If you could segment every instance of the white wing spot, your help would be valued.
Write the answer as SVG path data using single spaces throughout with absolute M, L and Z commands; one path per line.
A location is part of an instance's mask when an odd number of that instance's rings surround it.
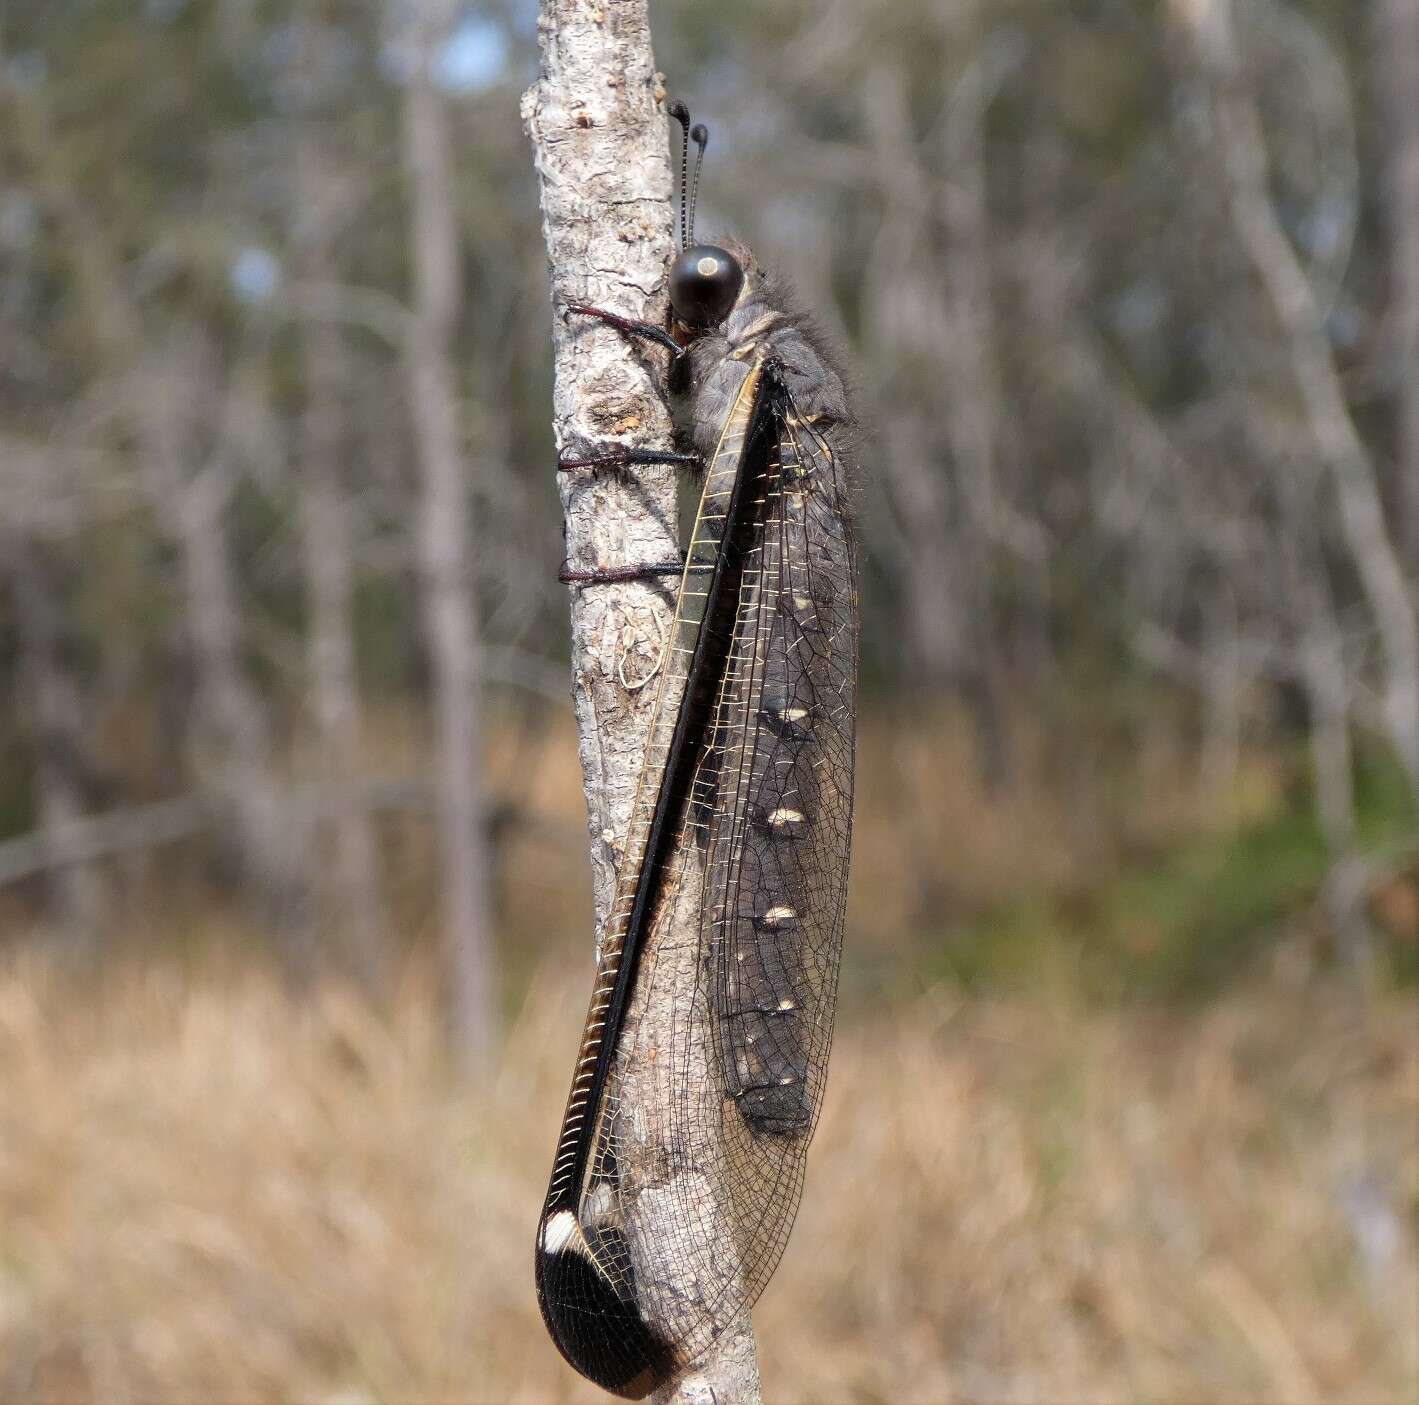
M 575 1215 L 570 1210 L 561 1210 L 545 1221 L 542 1230 L 542 1250 L 549 1255 L 557 1254 L 570 1245 L 576 1250 L 584 1251 L 585 1247 Z M 582 1242 L 573 1244 L 574 1240 Z

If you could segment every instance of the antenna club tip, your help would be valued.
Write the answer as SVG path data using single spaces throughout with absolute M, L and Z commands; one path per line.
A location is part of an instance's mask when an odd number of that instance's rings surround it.
M 707 127 L 703 123 L 695 125 L 691 130 L 690 135 L 691 139 L 702 149 L 707 145 L 709 138 L 709 132 Z
M 690 121 L 690 114 L 688 108 L 684 102 L 678 99 L 671 102 L 668 109 L 670 115 L 688 128 Z

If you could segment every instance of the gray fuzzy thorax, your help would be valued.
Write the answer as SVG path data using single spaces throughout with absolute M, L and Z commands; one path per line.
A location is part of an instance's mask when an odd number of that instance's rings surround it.
M 797 309 L 781 285 L 751 267 L 741 296 L 722 326 L 699 336 L 689 348 L 691 432 L 696 450 L 708 460 L 715 450 L 720 431 L 753 364 L 760 358 L 776 360 L 801 415 L 816 418 L 824 432 L 832 434 L 836 426 L 851 429 L 851 414 L 844 378 L 821 332 Z

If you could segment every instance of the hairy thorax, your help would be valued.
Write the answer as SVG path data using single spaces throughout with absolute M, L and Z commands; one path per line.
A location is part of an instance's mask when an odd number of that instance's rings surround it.
M 739 260 L 746 273 L 743 290 L 722 327 L 699 334 L 689 348 L 689 431 L 697 451 L 708 458 L 714 451 L 715 437 L 753 364 L 760 359 L 777 361 L 800 412 L 825 428 L 849 423 L 848 397 L 843 375 L 821 334 L 798 308 L 785 285 L 759 268 L 750 252 L 736 241 L 725 239 L 722 245 Z

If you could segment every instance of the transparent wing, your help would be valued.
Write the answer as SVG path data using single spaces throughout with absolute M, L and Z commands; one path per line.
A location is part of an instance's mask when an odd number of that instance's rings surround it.
M 722 1108 L 724 1176 L 739 1234 L 740 1275 L 751 1298 L 766 1284 L 783 1252 L 800 1197 L 807 1149 L 822 1103 L 831 1041 L 844 920 L 851 827 L 857 646 L 857 601 L 853 547 L 831 440 L 810 426 L 780 382 L 776 498 L 767 517 L 761 590 L 747 607 L 753 642 L 726 681 L 731 715 L 744 718 L 729 744 L 710 851 L 710 904 L 705 911 L 714 972 L 712 1024 L 726 1096 Z
M 617 1187 L 618 1211 L 638 1265 L 636 1293 L 643 1310 L 686 1361 L 695 1358 L 742 1306 L 756 1298 L 779 1262 L 799 1202 L 807 1150 L 824 1092 L 844 920 L 851 820 L 857 617 L 854 556 L 831 437 L 806 423 L 780 380 L 773 378 L 771 445 L 752 485 L 758 524 L 746 550 L 728 655 L 697 764 L 694 787 L 641 973 L 642 1016 L 623 1046 L 611 1107 L 653 1105 L 667 1110 L 668 1140 L 639 1184 L 625 1174 L 596 1177 Z M 619 1156 L 618 1141 L 647 1134 L 612 1111 L 600 1159 L 645 1167 L 647 1158 Z M 733 1243 L 713 1230 L 728 1223 Z M 626 1094 L 636 1078 L 652 1084 Z

